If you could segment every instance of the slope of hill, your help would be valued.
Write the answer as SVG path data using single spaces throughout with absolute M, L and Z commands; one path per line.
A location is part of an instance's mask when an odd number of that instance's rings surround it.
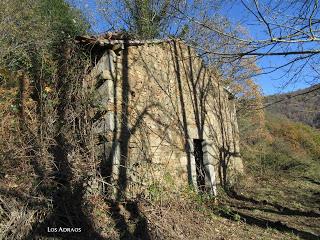
M 320 131 L 301 122 L 296 122 L 284 117 L 266 112 L 266 127 L 271 136 L 271 139 L 269 143 L 266 147 L 266 154 L 264 159 L 265 163 L 261 163 L 269 168 L 271 167 L 276 171 L 283 171 L 297 176 L 313 177 L 316 181 L 320 181 L 320 171 L 319 167 L 320 153 Z
M 255 221 L 263 219 L 264 222 L 277 221 L 281 223 L 276 229 L 283 227 L 294 232 L 302 239 L 319 239 L 320 233 L 320 203 L 319 199 L 320 193 L 320 131 L 303 123 L 291 120 L 280 114 L 266 112 L 266 120 L 265 125 L 268 137 L 252 143 L 242 144 L 242 154 L 246 171 L 246 175 L 242 181 L 235 187 L 235 197 L 238 201 L 228 199 L 226 206 L 231 206 L 232 210 L 247 220 L 251 218 Z
M 284 115 L 290 119 L 303 122 L 313 127 L 320 128 L 320 83 L 311 87 L 304 89 L 285 94 L 279 94 L 268 96 L 264 99 L 267 106 L 268 104 L 267 110 L 272 113 L 278 113 Z

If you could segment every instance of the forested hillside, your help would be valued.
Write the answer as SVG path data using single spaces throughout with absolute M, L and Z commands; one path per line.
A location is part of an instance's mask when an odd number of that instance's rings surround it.
M 285 94 L 279 94 L 268 96 L 264 99 L 266 104 L 272 104 L 267 108 L 268 112 L 282 114 L 286 116 L 290 119 L 303 122 L 313 127 L 320 128 L 320 85 L 318 84 L 311 87 L 292 92 Z
M 314 181 L 320 181 L 320 131 L 303 123 L 293 121 L 282 115 L 266 112 L 266 117 L 265 128 L 267 137 L 256 142 L 247 144 L 243 142 L 243 156 L 247 163 L 247 167 L 252 170 L 265 173 L 265 174 L 270 173 L 275 176 L 276 175 L 287 174 L 298 177 L 306 177 L 314 179 Z

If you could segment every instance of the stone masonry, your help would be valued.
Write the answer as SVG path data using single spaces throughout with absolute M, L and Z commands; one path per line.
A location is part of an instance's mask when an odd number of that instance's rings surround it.
M 239 152 L 239 137 L 234 100 L 232 94 L 222 87 L 214 69 L 209 69 L 201 58 L 197 56 L 195 50 L 179 40 L 167 40 L 139 41 L 124 39 L 117 39 L 85 38 L 81 41 L 91 46 L 94 63 L 94 67 L 84 82 L 84 88 L 92 94 L 95 114 L 93 118 L 93 132 L 97 138 L 97 152 L 101 158 L 101 173 L 110 184 L 115 186 L 112 191 L 114 195 L 121 191 L 133 195 L 142 191 L 155 182 L 166 182 L 177 188 L 190 184 L 199 190 L 210 192 L 216 196 L 216 188 L 218 184 L 226 184 L 233 181 L 235 175 L 243 171 L 242 163 Z

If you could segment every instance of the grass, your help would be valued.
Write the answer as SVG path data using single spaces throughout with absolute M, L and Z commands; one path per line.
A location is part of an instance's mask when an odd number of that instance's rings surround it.
M 257 223 L 273 225 L 276 229 L 288 232 L 292 231 L 302 239 L 319 239 L 320 233 L 320 140 L 320 132 L 317 130 L 302 123 L 295 122 L 278 115 L 273 115 L 266 113 L 266 127 L 270 138 L 251 144 L 245 144 L 242 150 L 244 162 L 246 169 L 246 175 L 233 189 L 234 193 L 232 198 L 223 198 L 222 203 L 231 207 L 231 211 L 238 213 L 241 218 L 248 219 Z
M 304 124 L 292 121 L 279 115 L 272 115 L 268 113 L 266 115 L 266 130 L 269 138 L 261 139 L 254 143 L 242 143 L 242 154 L 248 171 L 257 175 L 284 175 L 299 178 L 307 178 L 316 182 L 320 182 L 320 131 Z M 247 133 L 240 133 L 244 135 Z

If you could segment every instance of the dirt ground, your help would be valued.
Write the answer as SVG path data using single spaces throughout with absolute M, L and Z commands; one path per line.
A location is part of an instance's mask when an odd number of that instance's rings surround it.
M 158 202 L 154 202 L 141 199 L 134 202 L 118 203 L 113 203 L 108 215 L 114 224 L 113 239 L 217 239 L 221 240 L 258 239 L 319 239 L 320 229 L 320 220 L 319 203 L 317 198 L 310 198 L 318 193 L 318 183 L 310 182 L 306 179 L 298 179 L 290 185 L 294 188 L 286 188 L 286 192 L 280 193 L 290 180 L 287 177 L 279 181 L 265 183 L 261 178 L 258 182 L 248 178 L 245 184 L 237 186 L 229 195 L 223 194 L 216 200 L 204 197 L 200 197 L 191 193 L 175 195 L 170 195 Z M 290 196 L 295 193 L 291 191 L 300 184 L 304 184 L 304 189 L 299 191 L 300 195 Z
M 221 205 L 227 207 L 230 212 L 237 215 L 248 224 L 263 227 L 267 226 L 282 232 L 286 232 L 293 233 L 301 239 L 320 239 L 320 182 L 303 177 L 299 178 L 286 175 L 281 175 L 274 177 L 265 175 L 259 178 L 255 177 L 251 177 L 240 183 L 235 190 L 231 192 L 229 197 L 226 197 L 221 200 Z
M 32 239 L 125 239 L 140 239 L 144 240 L 165 239 L 199 239 L 228 240 L 251 239 L 285 239 L 320 239 L 320 183 L 312 179 L 302 178 L 292 178 L 288 176 L 278 176 L 271 181 L 269 176 L 265 175 L 261 177 L 253 176 L 244 178 L 228 195 L 220 191 L 219 199 L 212 199 L 211 197 L 198 195 L 190 190 L 178 193 L 164 193 L 156 202 L 148 197 L 120 202 L 105 199 L 102 195 L 93 196 L 86 202 L 81 203 L 83 217 L 91 221 L 86 224 L 91 227 L 79 234 L 58 235 L 52 234 L 35 234 Z M 5 199 L 10 199 L 8 194 Z

